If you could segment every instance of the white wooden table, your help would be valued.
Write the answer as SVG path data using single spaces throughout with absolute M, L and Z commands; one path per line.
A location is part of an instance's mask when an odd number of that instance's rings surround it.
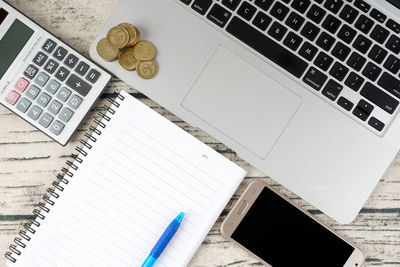
M 400 155 L 394 161 L 359 215 L 353 223 L 348 225 L 340 225 L 311 207 L 239 158 L 229 149 L 204 133 L 190 126 L 122 82 L 115 77 L 100 100 L 67 147 L 60 146 L 4 108 L 0 105 L 0 251 L 1 257 L 0 266 L 4 266 L 4 253 L 26 220 L 32 216 L 31 212 L 53 180 L 73 151 L 75 146 L 79 146 L 79 140 L 107 99 L 115 91 L 126 90 L 145 103 L 225 156 L 249 171 L 248 175 L 235 195 L 204 241 L 196 256 L 192 259 L 191 266 L 260 266 L 257 261 L 223 238 L 220 233 L 220 225 L 229 210 L 252 179 L 260 178 L 275 186 L 305 208 L 316 214 L 318 218 L 358 244 L 367 256 L 366 266 L 400 266 Z M 8 1 L 40 24 L 86 55 L 91 42 L 111 14 L 114 7 L 118 4 L 118 0 L 10 0 Z

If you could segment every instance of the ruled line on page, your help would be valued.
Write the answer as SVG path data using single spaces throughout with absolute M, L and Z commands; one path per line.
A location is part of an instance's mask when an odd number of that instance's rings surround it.
M 78 254 L 70 250 L 71 249 L 62 244 L 57 240 L 54 237 L 50 236 L 49 239 L 51 240 L 60 247 L 64 249 L 64 250 L 69 252 L 73 257 L 76 257 L 87 263 L 87 264 L 91 266 L 96 266 L 94 265 L 86 259 L 82 257 Z M 51 249 L 52 253 L 55 253 L 53 252 L 58 250 Z M 55 254 L 57 254 L 56 252 Z

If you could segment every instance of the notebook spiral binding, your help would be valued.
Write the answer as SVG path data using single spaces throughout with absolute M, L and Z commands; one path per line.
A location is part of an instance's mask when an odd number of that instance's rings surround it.
M 68 168 L 61 168 L 61 174 L 57 175 L 57 180 L 53 181 L 52 185 L 53 186 L 47 189 L 47 195 L 42 197 L 43 202 L 38 203 L 38 208 L 34 209 L 33 212 L 34 218 L 29 220 L 22 226 L 26 229 L 19 232 L 19 236 L 14 239 L 14 243 L 9 246 L 9 251 L 4 255 L 8 260 L 14 263 L 17 261 L 17 256 L 21 255 L 22 251 L 35 233 L 37 228 L 41 225 L 40 220 L 43 221 L 46 217 L 46 213 L 50 212 L 51 208 L 64 190 L 65 186 L 74 175 L 74 171 L 78 170 L 79 166 L 83 161 L 83 158 L 87 156 L 88 152 L 84 148 L 76 147 L 75 150 L 79 153 L 72 155 L 74 161 L 67 161 L 66 164 Z M 116 111 L 115 108 L 120 108 L 120 104 L 117 100 L 108 99 L 109 105 L 103 105 L 108 114 L 101 112 L 97 113 L 103 120 L 94 119 L 94 123 L 98 126 L 90 126 L 89 128 L 91 133 L 86 133 L 83 135 L 87 138 L 87 142 L 81 138 L 80 142 L 84 147 L 90 150 L 97 139 L 94 135 L 100 136 L 103 132 L 98 128 L 106 129 L 106 123 L 110 121 L 111 119 L 110 115 L 114 115 Z M 117 99 L 123 101 L 126 99 L 120 94 L 119 93 Z

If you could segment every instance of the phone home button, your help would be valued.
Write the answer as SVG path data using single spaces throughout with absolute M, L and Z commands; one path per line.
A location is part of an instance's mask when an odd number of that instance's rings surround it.
M 237 212 L 238 215 L 242 215 L 248 206 L 248 202 L 245 200 L 243 200 L 240 205 Z

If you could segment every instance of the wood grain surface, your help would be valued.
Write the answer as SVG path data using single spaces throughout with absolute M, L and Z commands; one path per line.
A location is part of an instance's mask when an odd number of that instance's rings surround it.
M 60 146 L 0 105 L 0 255 L 4 254 L 27 219 L 32 218 L 32 210 L 37 204 L 74 150 L 75 146 L 79 146 L 79 140 L 88 129 L 92 121 L 108 97 L 113 96 L 114 91 L 126 90 L 149 106 L 248 171 L 248 175 L 212 229 L 189 266 L 261 266 L 259 262 L 223 238 L 220 232 L 220 226 L 227 213 L 249 182 L 255 179 L 263 179 L 317 216 L 322 221 L 331 226 L 340 233 L 354 241 L 365 253 L 367 257 L 365 266 L 400 266 L 400 155 L 395 159 L 361 212 L 354 222 L 348 225 L 340 225 L 335 222 L 283 188 L 278 184 L 239 158 L 229 149 L 197 128 L 192 128 L 181 120 L 118 79 L 114 78 L 86 120 L 80 127 L 67 147 Z M 9 0 L 9 2 L 82 53 L 87 55 L 89 46 L 118 3 L 118 0 Z M 5 259 L 1 257 L 0 266 L 5 266 Z

